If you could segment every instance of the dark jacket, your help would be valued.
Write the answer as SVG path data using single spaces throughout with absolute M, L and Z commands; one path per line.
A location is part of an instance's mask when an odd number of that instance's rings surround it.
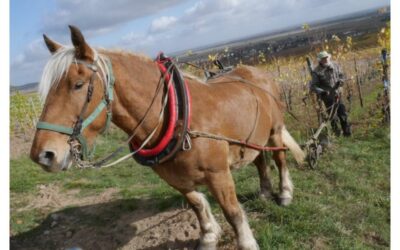
M 319 94 L 323 91 L 327 91 L 331 93 L 338 87 L 343 85 L 344 79 L 344 75 L 341 70 L 339 66 L 334 62 L 330 62 L 332 63 L 328 66 L 324 67 L 319 64 L 318 65 L 318 66 L 314 68 L 312 75 L 312 80 L 310 85 L 310 89 L 318 94 Z

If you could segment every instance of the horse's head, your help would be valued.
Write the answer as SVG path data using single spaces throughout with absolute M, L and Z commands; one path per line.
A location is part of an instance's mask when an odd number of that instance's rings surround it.
M 109 69 L 105 58 L 101 56 L 85 42 L 83 35 L 76 27 L 70 26 L 73 47 L 67 48 L 51 40 L 44 34 L 44 40 L 52 56 L 44 69 L 39 87 L 39 91 L 45 101 L 43 110 L 38 123 L 30 155 L 31 159 L 42 166 L 45 171 L 54 172 L 67 169 L 72 164 L 72 156 L 70 150 L 71 138 L 80 143 L 81 150 L 86 150 L 92 144 L 95 137 L 100 133 L 107 123 L 107 104 L 112 97 L 112 91 L 109 87 L 110 79 Z

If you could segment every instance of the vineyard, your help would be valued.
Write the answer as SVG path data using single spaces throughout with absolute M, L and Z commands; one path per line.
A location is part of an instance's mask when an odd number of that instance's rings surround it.
M 258 62 L 254 65 L 270 73 L 274 79 L 280 83 L 282 89 L 283 97 L 289 111 L 293 111 L 297 114 L 302 115 L 310 113 L 308 102 L 314 101 L 308 92 L 309 87 L 308 84 L 311 79 L 305 62 L 307 57 L 313 58 L 319 50 L 324 49 L 328 51 L 332 54 L 332 58 L 341 66 L 347 79 L 344 89 L 343 97 L 344 95 L 351 109 L 353 102 L 359 101 L 362 102 L 362 94 L 370 92 L 370 87 L 368 83 L 380 81 L 382 74 L 382 65 L 380 59 L 380 51 L 379 47 L 370 48 L 352 51 L 352 37 L 347 37 L 342 39 L 335 35 L 328 39 L 324 40 L 320 46 L 316 47 L 308 54 L 289 57 L 266 59 L 266 55 L 260 52 L 258 56 Z M 11 135 L 29 134 L 35 126 L 42 108 L 42 103 L 38 95 L 35 93 L 24 94 L 17 91 L 12 94 L 10 99 L 10 129 Z M 390 23 L 377 35 L 377 42 L 383 47 L 390 47 Z M 181 69 L 202 77 L 204 72 L 185 64 L 181 64 Z M 215 70 L 215 66 L 211 62 L 216 59 L 221 58 L 226 58 L 226 54 L 209 55 L 210 64 L 205 66 L 209 70 Z M 225 53 L 229 54 L 227 48 Z
M 314 128 L 318 126 L 318 107 L 314 96 L 309 93 L 309 82 L 311 78 L 305 63 L 305 58 L 311 54 L 299 57 L 281 58 L 268 63 L 256 65 L 271 74 L 275 80 L 279 82 L 282 89 L 282 99 L 290 112 L 296 114 L 299 120 L 305 122 L 307 128 Z M 372 48 L 357 52 L 347 53 L 336 60 L 342 67 L 347 80 L 343 90 L 342 96 L 349 111 L 361 106 L 363 95 L 371 92 L 375 85 L 381 81 L 382 73 L 382 67 L 379 56 L 380 51 L 376 48 Z M 43 106 L 38 94 L 34 93 L 25 94 L 18 92 L 11 95 L 10 102 L 10 129 L 11 137 L 16 136 L 30 140 Z M 299 131 L 303 137 L 308 135 L 309 130 L 305 129 Z M 191 69 L 186 67 L 187 71 L 193 72 Z M 381 119 L 378 114 L 377 120 Z
M 26 135 L 32 132 L 32 129 L 35 128 L 37 122 L 42 109 L 42 104 L 38 94 L 34 93 L 27 94 L 23 94 L 19 92 L 11 94 L 10 101 L 10 129 L 11 137 L 14 135 Z
M 272 57 L 260 51 L 253 61 L 255 66 L 269 73 L 273 79 L 279 82 L 282 94 L 281 99 L 285 104 L 288 112 L 296 116 L 296 120 L 292 120 L 293 116 L 287 115 L 288 122 L 292 124 L 298 134 L 297 138 L 301 140 L 310 136 L 312 128 L 317 128 L 321 121 L 320 116 L 322 112 L 321 105 L 317 100 L 316 95 L 309 92 L 309 85 L 311 76 L 305 59 L 310 58 L 316 66 L 316 54 L 322 50 L 326 50 L 332 55 L 332 59 L 339 64 L 346 78 L 345 83 L 341 91 L 342 98 L 350 114 L 350 118 L 353 116 L 358 116 L 359 112 L 372 113 L 374 122 L 363 125 L 372 126 L 377 126 L 381 125 L 384 118 L 384 112 L 377 111 L 387 104 L 390 100 L 384 100 L 383 96 L 384 88 L 382 79 L 387 62 L 383 63 L 381 56 L 382 48 L 388 48 L 390 51 L 390 23 L 387 23 L 374 38 L 373 42 L 366 47 L 361 48 L 355 44 L 351 36 L 341 37 L 334 35 L 323 40 L 318 44 L 310 43 L 310 49 L 308 53 L 304 54 L 282 57 Z M 196 62 L 188 63 L 181 63 L 181 67 L 187 71 L 199 77 L 203 77 L 204 74 L 202 69 L 213 72 L 219 70 L 213 62 L 218 59 L 222 62 L 229 63 L 230 48 L 226 47 L 223 52 L 215 54 L 208 55 L 208 63 L 201 63 L 196 66 Z M 373 107 L 365 107 L 365 103 L 364 96 L 372 92 L 378 85 L 381 90 L 376 96 L 376 105 Z M 356 126 L 362 125 L 362 121 L 352 119 L 351 123 Z M 305 25 L 306 32 L 309 27 Z M 299 130 L 299 121 L 301 129 Z

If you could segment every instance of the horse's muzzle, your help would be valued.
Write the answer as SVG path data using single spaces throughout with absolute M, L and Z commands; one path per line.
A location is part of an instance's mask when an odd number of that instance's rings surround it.
M 47 149 L 43 149 L 37 156 L 35 156 L 31 154 L 31 159 L 42 167 L 45 171 L 50 172 L 58 172 L 62 170 L 67 170 L 68 168 L 71 164 L 71 158 L 69 153 L 66 153 L 64 157 L 60 160 L 59 156 L 56 151 Z

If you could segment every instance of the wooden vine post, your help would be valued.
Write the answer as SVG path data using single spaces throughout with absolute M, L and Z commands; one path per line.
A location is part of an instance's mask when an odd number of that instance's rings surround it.
M 357 62 L 355 56 L 354 59 L 354 64 L 356 76 L 356 81 L 359 97 L 359 99 L 361 107 L 364 107 L 363 103 L 363 99 L 361 87 L 360 78 L 358 72 Z

